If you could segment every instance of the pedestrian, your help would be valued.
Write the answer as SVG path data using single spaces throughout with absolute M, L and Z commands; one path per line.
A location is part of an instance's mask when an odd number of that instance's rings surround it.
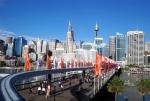
M 38 89 L 38 95 L 41 95 L 41 86 L 39 86 Z
M 69 84 L 71 87 L 71 80 L 69 80 Z
M 60 85 L 61 89 L 62 92 L 64 89 L 63 85 L 61 83 L 61 87 Z
M 79 83 L 81 86 L 82 82 L 82 78 L 79 79 Z
M 51 96 L 51 88 L 50 83 L 47 87 L 46 98 L 46 100 L 49 96 L 50 94 Z
M 60 88 L 61 86 L 61 82 L 59 80 L 58 85 Z
M 33 93 L 32 88 L 32 84 L 30 84 L 29 89 L 29 94 Z
M 46 92 L 46 91 L 45 87 L 42 87 L 42 94 L 45 94 Z

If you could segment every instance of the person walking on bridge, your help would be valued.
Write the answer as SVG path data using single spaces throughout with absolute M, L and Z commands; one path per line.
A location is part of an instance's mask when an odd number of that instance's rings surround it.
M 50 94 L 51 96 L 51 88 L 50 84 L 48 84 L 47 89 L 46 96 L 46 100 L 49 96 Z

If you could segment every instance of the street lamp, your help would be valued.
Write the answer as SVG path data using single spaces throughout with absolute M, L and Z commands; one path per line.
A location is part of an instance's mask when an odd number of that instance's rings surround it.
M 56 86 L 54 84 L 54 101 L 55 101 L 55 96 L 56 90 Z

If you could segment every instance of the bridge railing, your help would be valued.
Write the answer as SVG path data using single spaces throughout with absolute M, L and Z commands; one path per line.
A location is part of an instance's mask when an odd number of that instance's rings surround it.
M 50 74 L 59 73 L 63 73 L 73 71 L 81 71 L 79 70 L 83 71 L 81 70 L 93 69 L 92 67 L 89 67 L 85 68 L 80 68 L 64 69 L 48 70 L 36 71 L 22 72 L 11 75 L 4 78 L 1 82 L 1 92 L 3 96 L 3 98 L 7 101 L 23 101 L 25 100 L 18 92 L 15 86 L 15 82 L 18 80 L 22 80 L 38 76 L 46 75 Z

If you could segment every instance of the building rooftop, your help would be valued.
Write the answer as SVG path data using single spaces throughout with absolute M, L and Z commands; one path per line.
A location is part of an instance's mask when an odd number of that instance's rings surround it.
M 140 33 L 144 34 L 144 32 L 142 31 L 128 31 L 127 34 L 128 35 L 140 34 Z

